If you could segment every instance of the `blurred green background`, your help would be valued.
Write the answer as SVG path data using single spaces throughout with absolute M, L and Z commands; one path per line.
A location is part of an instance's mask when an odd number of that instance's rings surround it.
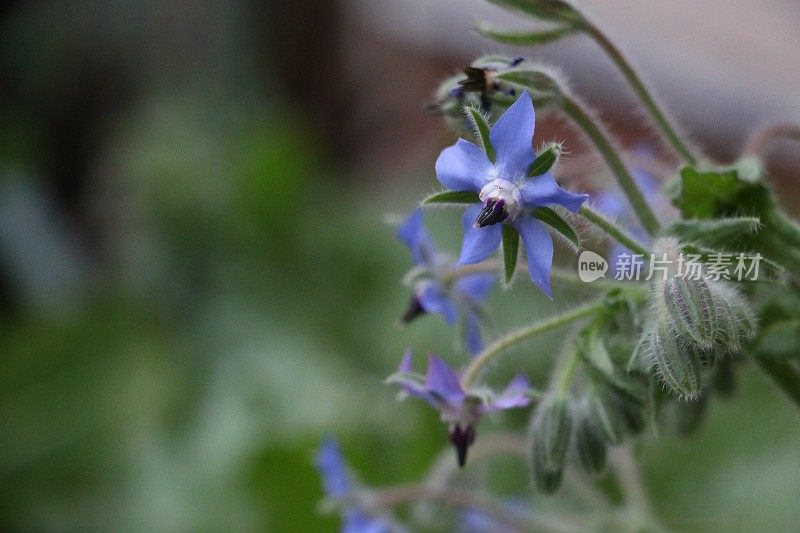
M 420 112 L 436 81 L 459 61 L 437 53 L 391 64 L 404 50 L 375 48 L 387 73 L 398 67 L 405 83 L 371 97 L 341 56 L 342 24 L 332 24 L 341 3 L 171 2 L 0 2 L 0 530 L 16 531 L 332 531 L 339 520 L 316 512 L 322 489 L 313 466 L 315 448 L 324 435 L 340 438 L 349 462 L 366 483 L 381 485 L 418 480 L 445 445 L 445 430 L 431 410 L 417 402 L 395 403 L 393 390 L 381 385 L 407 346 L 438 352 L 457 363 L 450 332 L 438 317 L 426 317 L 403 331 L 395 326 L 409 295 L 399 281 L 411 261 L 394 238 L 386 214 L 404 215 L 433 186 L 432 165 L 437 150 L 453 138 L 441 124 Z M 745 365 L 737 398 L 712 404 L 709 423 L 690 441 L 666 434 L 645 438 L 645 473 L 657 508 L 667 524 L 686 530 L 788 530 L 800 522 L 800 429 L 797 412 L 753 369 Z M 555 305 L 521 282 L 513 293 L 494 294 L 490 303 L 499 331 L 585 297 L 559 286 Z M 498 384 L 519 367 L 542 380 L 560 337 L 554 335 L 510 355 L 496 372 Z M 459 244 L 459 216 L 436 212 L 438 241 L 455 253 Z M 525 418 L 509 416 L 498 424 L 523 428 Z

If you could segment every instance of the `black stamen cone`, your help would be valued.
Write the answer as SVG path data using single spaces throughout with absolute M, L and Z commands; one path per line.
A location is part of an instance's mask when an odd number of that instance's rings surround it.
M 485 203 L 483 208 L 476 218 L 475 227 L 480 228 L 501 222 L 507 218 L 508 214 L 505 208 L 505 200 L 488 199 Z
M 423 308 L 419 299 L 416 295 L 412 295 L 409 305 L 405 313 L 402 318 L 402 322 L 405 324 L 408 324 L 416 318 L 426 313 L 425 309 Z
M 455 425 L 450 431 L 449 438 L 450 442 L 456 448 L 457 459 L 459 467 L 464 468 L 466 461 L 468 448 L 474 443 L 476 436 L 475 428 L 469 424 L 465 429 L 458 425 Z
M 484 69 L 473 67 L 465 67 L 464 72 L 467 78 L 458 82 L 459 85 L 463 87 L 467 91 L 482 92 L 486 91 L 487 87 L 486 73 Z

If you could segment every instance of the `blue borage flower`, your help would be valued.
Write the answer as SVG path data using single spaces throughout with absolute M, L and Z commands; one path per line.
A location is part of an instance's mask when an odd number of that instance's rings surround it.
M 481 303 L 489 294 L 496 278 L 494 274 L 473 274 L 453 279 L 453 265 L 446 255 L 439 253 L 423 225 L 423 214 L 421 209 L 416 209 L 400 226 L 397 233 L 400 240 L 407 245 L 418 268 L 413 280 L 413 295 L 408 309 L 402 319 L 405 324 L 425 313 L 441 314 L 450 325 L 455 325 L 460 314 L 462 321 L 462 329 L 466 346 L 470 353 L 475 354 L 482 350 L 481 328 L 482 320 Z
M 531 178 L 527 175 L 536 155 L 532 148 L 535 119 L 533 104 L 528 92 L 524 91 L 517 100 L 490 128 L 489 139 L 496 154 L 496 161 L 492 162 L 482 148 L 461 138 L 452 146 L 442 151 L 435 165 L 437 179 L 449 190 L 478 192 L 481 203 L 468 207 L 463 216 L 465 235 L 459 263 L 468 264 L 483 261 L 498 248 L 502 237 L 502 224 L 511 224 L 520 235 L 527 252 L 530 279 L 549 297 L 553 298 L 549 279 L 552 265 L 553 243 L 547 227 L 532 216 L 528 208 L 558 204 L 573 212 L 578 211 L 589 195 L 571 193 L 560 188 L 550 172 Z
M 353 496 L 355 487 L 336 441 L 332 439 L 327 439 L 321 445 L 317 455 L 316 465 L 321 475 L 326 496 L 342 506 L 343 521 L 341 529 L 342 533 L 394 533 L 406 531 L 395 524 L 385 517 L 373 515 L 359 505 L 357 499 Z
M 503 391 L 498 394 L 488 390 L 475 390 L 465 391 L 460 384 L 460 375 L 449 367 L 446 362 L 436 355 L 429 355 L 427 370 L 425 376 L 414 373 L 412 363 L 412 353 L 409 349 L 403 357 L 397 373 L 387 379 L 387 383 L 395 383 L 401 386 L 405 394 L 423 399 L 440 412 L 442 420 L 448 424 L 449 439 L 455 448 L 459 465 L 464 466 L 469 446 L 474 442 L 476 435 L 476 427 L 482 414 L 498 412 L 506 409 L 527 407 L 532 401 L 530 384 L 526 376 L 521 373 L 517 374 Z

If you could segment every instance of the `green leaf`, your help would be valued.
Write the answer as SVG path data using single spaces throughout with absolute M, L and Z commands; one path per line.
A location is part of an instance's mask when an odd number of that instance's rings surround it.
M 800 226 L 780 209 L 771 190 L 757 176 L 753 175 L 754 170 L 745 168 L 741 165 L 728 169 L 702 171 L 686 166 L 680 172 L 680 187 L 673 197 L 674 202 L 681 210 L 685 218 L 705 219 L 742 216 L 758 216 L 762 225 L 756 237 L 747 233 L 736 236 L 725 243 L 725 248 L 743 251 L 757 251 L 780 265 L 793 275 L 800 271 Z
M 481 203 L 478 194 L 472 191 L 443 191 L 432 194 L 424 199 L 422 202 L 423 205 L 432 204 L 464 204 Z
M 569 223 L 556 212 L 552 209 L 547 207 L 539 207 L 531 209 L 533 217 L 543 222 L 551 227 L 559 233 L 567 242 L 574 253 L 580 252 L 581 248 L 581 244 L 579 236 Z
M 493 164 L 496 160 L 496 153 L 491 144 L 490 137 L 490 127 L 484 115 L 477 109 L 471 106 L 466 106 L 464 109 L 468 119 L 472 124 L 484 150 L 487 156 Z
M 736 170 L 701 172 L 688 166 L 681 169 L 681 188 L 676 204 L 685 218 L 708 219 L 736 209 L 736 198 L 744 189 L 753 185 L 741 182 L 738 178 Z
M 503 226 L 502 237 L 504 264 L 505 282 L 509 284 L 512 280 L 516 271 L 516 267 L 519 254 L 519 234 L 512 226 L 505 224 Z
M 558 27 L 550 30 L 532 31 L 517 31 L 500 29 L 483 23 L 480 23 L 475 26 L 476 31 L 482 35 L 501 43 L 518 46 L 531 46 L 549 43 L 558 40 L 575 32 L 575 28 L 568 26 Z
M 545 146 L 528 169 L 528 177 L 534 177 L 539 176 L 549 171 L 558 161 L 563 150 L 560 143 L 552 142 Z
M 713 247 L 728 244 L 731 240 L 744 235 L 753 235 L 759 230 L 761 223 L 760 219 L 756 217 L 733 217 L 709 220 L 697 219 L 682 220 L 675 222 L 667 229 L 667 233 L 677 236 L 684 241 L 693 242 Z

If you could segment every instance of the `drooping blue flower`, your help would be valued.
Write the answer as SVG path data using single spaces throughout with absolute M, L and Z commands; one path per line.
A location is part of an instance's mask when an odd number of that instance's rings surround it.
M 359 506 L 354 494 L 355 487 L 336 441 L 332 439 L 326 439 L 321 445 L 317 455 L 316 465 L 321 475 L 326 496 L 340 504 L 342 509 L 343 520 L 341 529 L 342 533 L 396 533 L 404 530 L 383 517 L 374 516 Z
M 439 412 L 443 421 L 448 424 L 449 439 L 455 448 L 459 465 L 464 466 L 469 446 L 474 442 L 476 435 L 476 427 L 482 414 L 498 412 L 506 409 L 527 407 L 532 401 L 530 384 L 526 376 L 521 373 L 517 374 L 502 392 L 495 394 L 490 391 L 465 391 L 461 386 L 459 373 L 450 368 L 445 361 L 435 355 L 429 355 L 427 370 L 424 376 L 414 373 L 412 363 L 412 354 L 410 350 L 404 354 L 397 372 L 386 381 L 399 384 L 406 394 L 423 399 Z
M 476 263 L 485 259 L 498 248 L 502 237 L 502 224 L 511 224 L 521 236 L 527 253 L 530 279 L 551 299 L 550 272 L 552 266 L 553 244 L 547 227 L 531 215 L 530 208 L 557 204 L 575 213 L 587 199 L 589 195 L 569 193 L 559 186 L 550 172 L 534 177 L 527 176 L 536 156 L 532 148 L 535 119 L 533 104 L 528 92 L 524 91 L 490 129 L 489 138 L 496 154 L 496 161 L 492 163 L 482 148 L 461 138 L 456 144 L 442 151 L 436 163 L 436 174 L 440 183 L 450 190 L 478 192 L 481 203 L 468 207 L 463 217 L 465 234 L 459 263 L 464 264 Z
M 407 323 L 424 313 L 441 314 L 450 325 L 456 325 L 460 315 L 465 344 L 470 353 L 475 354 L 481 351 L 483 347 L 481 332 L 482 319 L 481 304 L 489 294 L 496 278 L 492 273 L 478 273 L 455 278 L 452 261 L 437 250 L 424 226 L 422 210 L 418 208 L 412 212 L 399 228 L 397 233 L 400 240 L 408 246 L 418 270 L 413 281 L 413 293 L 408 310 L 403 317 L 403 322 Z

